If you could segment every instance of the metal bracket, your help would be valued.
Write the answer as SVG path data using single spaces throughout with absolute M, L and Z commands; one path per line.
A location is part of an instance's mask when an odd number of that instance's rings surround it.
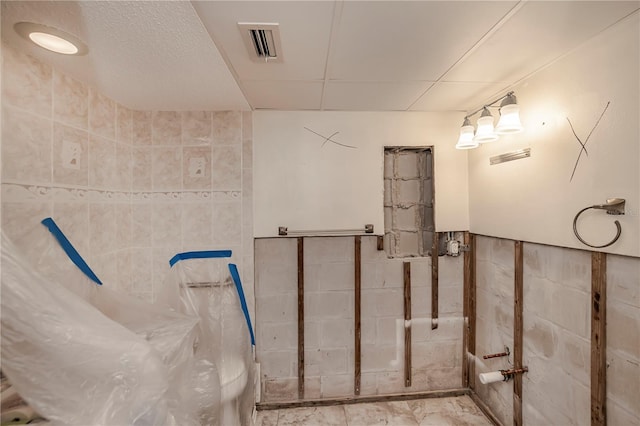
M 470 252 L 471 250 L 471 249 L 470 245 L 466 244 L 460 244 L 459 249 L 460 252 Z

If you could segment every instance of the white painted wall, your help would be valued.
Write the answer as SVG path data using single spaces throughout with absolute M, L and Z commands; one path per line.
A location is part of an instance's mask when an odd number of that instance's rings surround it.
M 460 115 L 410 112 L 291 112 L 257 111 L 253 113 L 254 155 L 254 236 L 259 237 L 277 236 L 278 226 L 286 226 L 292 230 L 354 229 L 372 223 L 377 234 L 384 232 L 383 194 L 383 147 L 388 146 L 434 146 L 435 172 L 435 217 L 437 231 L 469 229 L 468 206 L 467 154 L 454 149 L 460 122 Z M 305 127 L 327 137 L 335 133 L 331 140 L 358 147 L 355 149 L 339 146 L 305 129 Z
M 602 250 L 613 253 L 640 256 L 640 95 L 639 82 L 640 20 L 637 12 L 534 76 L 515 89 L 521 109 L 521 118 L 526 130 L 520 134 L 502 138 L 497 142 L 483 146 L 469 154 L 470 228 L 473 233 L 586 249 L 574 236 L 572 222 L 575 215 L 582 207 L 604 203 L 607 198 L 620 197 L 627 199 L 627 215 L 612 217 L 601 211 L 590 210 L 581 216 L 579 227 L 582 237 L 593 244 L 603 244 L 615 236 L 614 218 L 620 221 L 623 231 L 618 243 Z M 583 154 L 572 182 L 570 178 L 580 147 L 567 121 L 568 116 L 578 136 L 584 142 L 609 100 L 609 108 L 586 145 L 588 157 Z M 531 158 L 490 166 L 489 157 L 525 147 L 532 147 Z

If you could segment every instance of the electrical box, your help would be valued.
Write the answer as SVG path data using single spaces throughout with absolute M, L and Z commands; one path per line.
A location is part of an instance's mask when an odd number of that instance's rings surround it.
M 447 241 L 447 255 L 452 256 L 459 256 L 460 252 L 460 242 L 456 240 L 451 240 Z

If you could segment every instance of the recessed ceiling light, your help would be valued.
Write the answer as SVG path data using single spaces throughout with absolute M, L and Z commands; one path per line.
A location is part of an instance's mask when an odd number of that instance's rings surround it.
M 87 46 L 76 37 L 58 29 L 39 24 L 28 22 L 19 22 L 14 25 L 14 28 L 19 35 L 45 49 L 58 53 L 69 55 L 85 55 L 88 51 Z

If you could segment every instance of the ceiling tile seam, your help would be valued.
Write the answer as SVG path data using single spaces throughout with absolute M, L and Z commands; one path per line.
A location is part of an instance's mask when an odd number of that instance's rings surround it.
M 324 110 L 325 96 L 326 94 L 333 55 L 333 47 L 339 32 L 344 4 L 344 0 L 335 0 L 332 21 L 325 63 L 324 75 L 320 103 L 320 111 Z
M 356 84 L 360 83 L 367 84 L 387 84 L 410 83 L 408 84 L 419 83 L 424 84 L 431 83 L 435 83 L 435 80 L 364 80 L 342 79 L 328 79 L 325 81 L 332 83 L 343 83 Z
M 437 81 L 427 80 L 345 80 L 327 79 L 329 80 L 321 79 L 270 79 L 246 79 L 240 80 L 246 83 L 254 82 L 255 83 L 330 83 L 361 84 L 433 84 Z M 442 82 L 445 83 L 472 83 L 485 84 L 489 83 L 496 84 L 496 82 L 480 82 L 473 81 L 469 82 L 465 81 L 459 81 L 455 82 Z M 497 82 L 498 84 L 504 82 Z
M 199 21 L 223 59 L 226 65 L 244 98 L 251 110 L 256 110 L 250 101 L 246 91 L 241 82 L 239 75 L 233 66 L 228 56 L 221 43 L 217 41 L 215 36 L 211 33 L 204 23 L 201 16 L 199 15 L 198 10 L 194 7 L 193 2 L 189 2 L 195 13 Z
M 322 83 L 326 80 L 322 79 L 273 79 L 269 78 L 263 79 L 259 79 L 247 78 L 240 81 L 247 82 L 273 83 L 285 83 L 289 82 L 296 83 Z
M 488 40 L 508 21 L 530 0 L 520 0 L 505 14 L 475 43 L 457 60 L 437 78 L 435 83 L 428 88 L 420 95 L 408 106 L 407 110 L 409 110 L 437 84 L 443 80 L 452 70 L 464 61 L 481 46 Z
M 499 96 L 504 95 L 504 93 L 521 84 L 531 78 L 538 73 L 543 71 L 581 48 L 603 33 L 629 19 L 635 14 L 640 14 L 640 7 L 633 11 L 604 28 L 578 45 L 531 72 L 500 90 L 496 92 L 487 99 L 492 99 Z M 470 110 L 475 110 L 483 105 L 477 105 Z

